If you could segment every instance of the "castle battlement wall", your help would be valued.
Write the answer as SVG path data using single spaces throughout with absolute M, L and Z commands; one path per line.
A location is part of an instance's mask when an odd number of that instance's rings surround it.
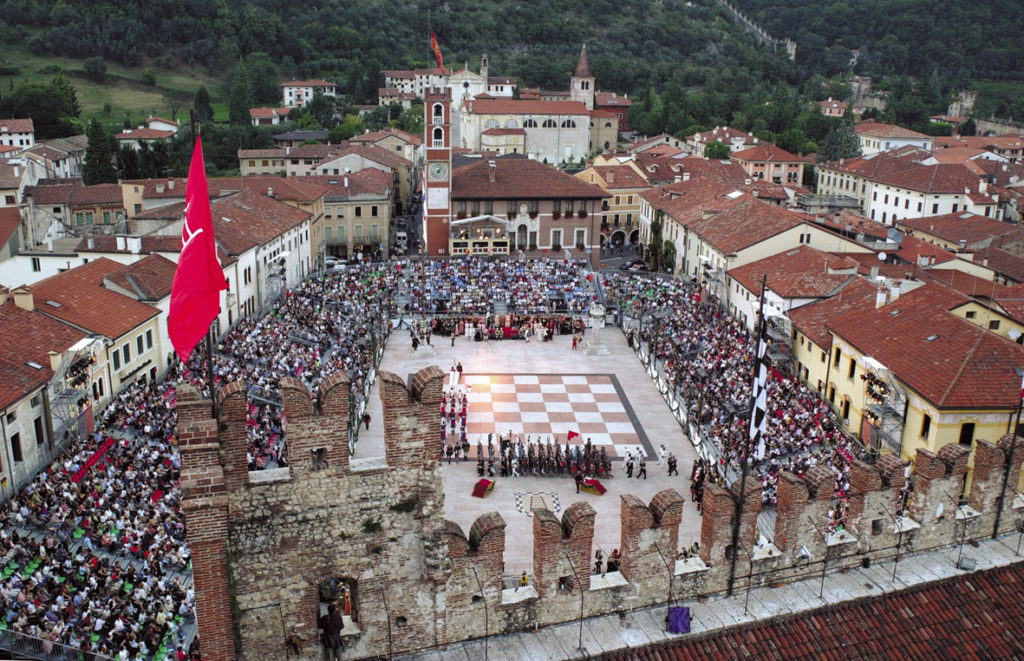
M 736 552 L 735 590 L 751 584 L 771 584 L 832 570 L 894 560 L 898 543 L 900 555 L 958 543 L 960 536 L 991 535 L 1008 460 L 1012 468 L 999 530 L 1016 531 L 1024 518 L 1024 503 L 1013 494 L 1024 458 L 1024 438 L 1011 459 L 1009 435 L 995 444 L 977 441 L 969 506 L 957 507 L 967 470 L 968 450 L 953 444 L 933 453 L 920 449 L 910 470 L 897 456 L 881 457 L 874 465 L 855 460 L 850 468 L 846 533 L 823 536 L 836 495 L 834 474 L 822 465 L 801 476 L 780 473 L 773 544 L 758 546 L 757 518 L 761 510 L 761 485 L 752 477 L 744 488 L 705 485 L 699 558 L 678 559 L 678 552 L 696 540 L 678 538 L 684 498 L 674 489 L 662 490 L 648 504 L 631 495 L 622 495 L 619 571 L 593 574 L 595 511 L 586 501 L 569 504 L 560 519 L 547 509 L 533 512 L 534 562 L 528 588 L 503 585 L 506 522 L 496 511 L 480 516 L 467 531 L 444 519 L 439 412 L 444 372 L 432 365 L 406 381 L 391 373 L 380 373 L 387 465 L 354 472 L 348 463 L 348 380 L 342 374 L 326 379 L 315 402 L 301 381 L 282 381 L 289 467 L 249 474 L 245 454 L 245 389 L 233 383 L 221 392 L 219 420 L 211 419 L 209 404 L 187 385 L 178 389 L 183 504 L 193 556 L 197 608 L 204 658 L 226 661 L 235 657 L 233 639 L 236 631 L 245 659 L 284 658 L 287 637 L 299 646 L 299 659 L 320 659 L 317 627 L 323 586 L 347 586 L 351 609 L 345 632 L 346 657 L 359 658 L 441 647 L 451 642 L 568 621 L 582 614 L 588 617 L 665 603 L 670 591 L 674 600 L 688 600 L 726 591 L 732 555 Z M 908 474 L 914 488 L 903 518 L 896 511 Z M 742 496 L 739 550 L 732 549 L 733 523 Z

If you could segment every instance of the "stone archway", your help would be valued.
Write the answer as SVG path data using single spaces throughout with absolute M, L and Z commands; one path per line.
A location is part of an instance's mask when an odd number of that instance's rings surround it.
M 636 229 L 631 232 L 629 240 L 631 245 L 636 245 L 639 240 L 639 230 Z
M 610 238 L 610 243 L 612 247 L 616 247 L 620 246 L 624 244 L 626 240 L 626 233 L 622 230 L 617 230 L 613 232 Z
M 526 250 L 528 246 L 528 242 L 529 228 L 524 222 L 517 227 L 515 241 L 517 250 Z

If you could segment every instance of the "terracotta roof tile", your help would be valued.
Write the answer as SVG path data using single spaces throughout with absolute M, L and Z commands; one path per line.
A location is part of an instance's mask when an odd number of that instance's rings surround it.
M 176 263 L 158 254 L 151 254 L 136 262 L 120 269 L 107 276 L 107 280 L 132 293 L 138 300 L 147 301 L 158 301 L 170 295 L 174 276 L 176 269 Z
M 33 390 L 47 383 L 54 376 L 50 366 L 49 351 L 61 353 L 86 336 L 84 332 L 47 316 L 38 311 L 27 311 L 17 307 L 12 300 L 0 306 L 0 409 L 5 408 L 19 400 Z M 27 364 L 30 362 L 40 365 L 39 369 Z
M 801 163 L 808 162 L 803 158 L 795 155 L 768 142 L 763 142 L 753 147 L 731 153 L 730 158 L 741 161 L 748 162 L 774 162 Z
M 175 134 L 174 131 L 166 130 L 153 129 L 146 127 L 142 127 L 123 131 L 115 136 L 118 140 L 160 140 L 170 138 Z
M 749 291 L 760 296 L 762 277 L 767 276 L 767 288 L 784 298 L 820 298 L 829 296 L 856 276 L 858 264 L 855 260 L 830 254 L 803 245 L 798 247 L 730 270 L 727 274 Z
M 841 288 L 832 296 L 816 302 L 790 310 L 787 314 L 794 326 L 808 337 L 820 348 L 827 349 L 831 347 L 832 337 L 826 327 L 833 319 L 844 315 L 853 310 L 867 310 L 873 307 L 878 287 L 863 277 L 856 277 Z
M 15 119 L 7 118 L 5 119 L 0 119 L 0 131 L 6 128 L 6 132 L 11 133 L 34 133 L 34 126 L 32 118 L 22 119 Z
M 918 218 L 908 218 L 898 221 L 898 225 L 912 231 L 936 237 L 955 244 L 962 240 L 969 247 L 980 242 L 989 241 L 993 238 L 1013 233 L 1020 233 L 1020 228 L 985 216 L 966 212 L 957 212 L 948 214 Z
M 761 242 L 784 231 L 803 225 L 806 219 L 801 215 L 763 201 L 746 194 L 742 195 L 723 203 L 721 211 L 700 218 L 690 224 L 691 230 L 724 254 L 730 255 Z
M 265 244 L 310 218 L 310 214 L 273 199 L 264 194 L 248 189 L 214 201 L 211 206 L 215 237 L 218 245 L 231 255 L 238 255 L 255 246 Z
M 80 328 L 114 339 L 125 334 L 159 313 L 158 309 L 103 287 L 104 278 L 121 269 L 123 265 L 102 256 L 83 265 L 38 282 L 28 288 L 33 294 L 36 309 Z M 49 301 L 57 302 L 57 306 L 51 305 Z
M 602 107 L 614 106 L 619 107 L 630 107 L 632 103 L 628 97 L 608 92 L 596 92 L 595 97 L 595 105 Z
M 988 331 L 947 311 L 969 300 L 965 296 L 935 283 L 930 283 L 903 295 L 897 300 L 879 308 L 847 314 L 832 321 L 829 326 L 834 333 L 853 345 L 866 356 L 871 356 L 887 367 L 893 375 L 938 408 L 997 409 L 1016 408 L 1020 398 L 1020 378 L 1014 370 L 1024 367 L 1024 347 Z
M 527 199 L 531 198 L 560 199 L 602 199 L 607 195 L 597 186 L 583 182 L 573 176 L 531 159 L 521 158 L 496 158 L 495 162 L 494 181 L 490 181 L 489 164 L 485 159 L 454 170 L 452 182 L 452 199 Z
M 940 264 L 956 259 L 955 253 L 929 242 L 914 236 L 908 235 L 901 240 L 898 250 L 894 254 L 905 263 L 912 264 L 920 263 L 922 257 L 928 258 L 930 264 Z
M 816 610 L 786 617 L 777 617 L 697 635 L 673 638 L 667 641 L 604 654 L 594 658 L 604 661 L 688 661 L 692 659 L 779 659 L 785 661 L 831 659 L 888 659 L 983 658 L 995 661 L 1018 659 L 1024 646 L 1024 603 L 1019 598 L 1019 586 L 1024 578 L 1024 565 L 1018 563 L 1007 567 L 974 572 L 892 593 L 824 606 Z
M 335 86 L 335 83 L 319 79 L 314 79 L 310 80 L 292 80 L 281 83 L 280 87 L 331 87 Z
M 603 165 L 592 167 L 593 171 L 604 180 L 608 189 L 643 189 L 650 188 L 650 184 L 633 168 L 627 165 Z
M 589 112 L 584 104 L 578 101 L 543 101 L 504 99 L 485 99 L 481 100 L 466 100 L 466 107 L 468 112 L 474 114 L 502 114 L 531 115 L 579 115 L 588 116 Z
M 69 203 L 73 206 L 98 205 L 123 205 L 122 189 L 119 184 L 97 184 L 89 186 L 77 186 L 72 190 Z
M 481 135 L 525 135 L 525 130 L 520 128 L 491 128 L 483 131 Z
M 740 139 L 746 144 L 755 144 L 756 138 L 750 134 L 728 126 L 718 127 L 711 130 L 700 132 L 688 137 L 687 140 L 707 143 L 719 141 L 729 143 L 734 139 Z
M 855 125 L 855 130 L 858 135 L 866 135 L 871 137 L 890 138 L 912 138 L 929 139 L 927 135 L 895 125 L 880 123 L 873 120 L 866 120 Z

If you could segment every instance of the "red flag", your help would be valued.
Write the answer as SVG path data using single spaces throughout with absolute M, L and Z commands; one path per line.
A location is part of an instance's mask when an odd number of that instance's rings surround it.
M 432 29 L 431 32 L 431 38 L 430 47 L 435 57 L 438 68 L 443 68 L 443 59 L 441 51 L 437 40 L 436 35 Z
M 173 282 L 168 319 L 168 330 L 171 341 L 180 359 L 185 363 L 194 347 L 207 333 L 211 322 L 218 316 L 220 291 L 228 288 L 216 252 L 201 140 L 197 136 L 187 181 L 185 217 L 182 234 L 182 247 Z
M 567 435 L 567 441 L 570 441 L 575 438 L 579 436 L 579 433 L 575 431 L 570 430 Z

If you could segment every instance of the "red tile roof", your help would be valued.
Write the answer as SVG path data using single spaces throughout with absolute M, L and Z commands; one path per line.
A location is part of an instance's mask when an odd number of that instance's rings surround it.
M 838 290 L 834 295 L 816 302 L 790 310 L 787 314 L 793 325 L 822 349 L 831 348 L 832 338 L 826 327 L 834 319 L 842 316 L 853 310 L 870 310 L 874 305 L 878 286 L 864 277 L 857 277 Z
M 875 182 L 927 193 L 963 193 L 965 189 L 978 191 L 979 177 L 963 164 L 950 164 L 934 163 L 928 166 L 922 162 L 931 158 L 931 152 L 915 147 L 907 146 L 902 148 L 827 164 L 825 168 L 864 177 Z
M 861 122 L 855 125 L 855 130 L 858 135 L 865 135 L 871 137 L 887 138 L 918 139 L 929 139 L 930 136 L 895 125 L 886 124 L 877 122 L 872 119 Z
M 160 313 L 158 309 L 103 287 L 104 278 L 121 269 L 123 265 L 102 256 L 83 265 L 43 280 L 28 287 L 33 294 L 36 309 L 80 328 L 115 340 Z M 57 302 L 58 306 L 50 305 L 49 301 Z
M 140 250 L 142 254 L 157 252 L 179 253 L 181 246 L 181 239 L 180 235 L 146 235 L 139 237 L 141 244 Z M 131 251 L 127 248 L 117 249 L 117 236 L 101 235 L 94 235 L 91 239 L 93 247 L 88 246 L 90 238 L 82 238 L 77 247 L 75 252 L 86 253 L 127 253 Z M 172 218 L 179 218 L 180 214 Z
M 326 189 L 325 201 L 336 202 L 358 195 L 386 195 L 393 183 L 392 175 L 376 168 L 368 168 L 360 171 L 343 175 L 322 175 L 298 177 L 300 181 L 321 186 Z
M 720 141 L 728 144 L 734 139 L 742 139 L 745 144 L 754 144 L 756 139 L 753 135 L 733 128 L 728 126 L 722 127 L 715 127 L 715 129 L 697 133 L 687 138 L 688 141 L 702 142 L 707 143 Z
M 290 113 L 290 108 L 286 107 L 258 107 L 249 109 L 250 117 L 257 119 L 270 119 L 277 117 L 287 118 Z
M 250 189 L 245 189 L 238 193 L 214 201 L 211 206 L 213 226 L 217 244 L 222 247 L 231 255 L 238 255 L 253 247 L 266 244 L 310 218 L 310 214 Z
M 947 311 L 969 300 L 964 296 L 939 284 L 929 283 L 903 295 L 897 300 L 877 309 L 853 312 L 833 320 L 829 326 L 834 333 L 855 347 L 865 356 L 871 356 L 889 369 L 893 375 L 936 407 L 944 409 L 1015 409 L 1020 401 L 1020 378 L 1014 370 L 1024 367 L 1024 347 L 982 328 Z
M 607 194 L 597 186 L 583 182 L 573 176 L 531 159 L 521 158 L 495 158 L 494 182 L 490 180 L 490 163 L 485 160 L 454 169 L 452 183 L 452 199 L 603 199 Z
M 943 263 L 956 259 L 956 255 L 952 252 L 915 236 L 906 235 L 901 241 L 898 249 L 894 254 L 905 263 L 912 264 L 920 263 L 920 258 L 925 257 L 929 259 L 930 264 Z
M 920 269 L 915 272 L 917 277 L 926 282 L 938 282 L 965 295 L 978 298 L 996 298 L 1007 295 L 1013 291 L 1010 287 L 954 269 Z
M 984 658 L 993 661 L 1020 659 L 1024 648 L 1024 602 L 1018 593 L 1024 578 L 1024 564 L 1018 563 L 1005 567 L 969 573 L 903 590 L 826 606 L 800 614 L 772 618 L 702 634 L 673 638 L 664 642 L 607 653 L 596 658 L 602 661 L 689 661 L 694 659 L 723 660 L 799 660 Z M 694 610 L 711 608 L 694 603 Z
M 284 87 L 333 87 L 337 84 L 328 81 L 317 79 L 311 80 L 293 80 L 284 82 L 279 86 Z
M 123 205 L 122 187 L 118 184 L 98 184 L 89 186 L 78 186 L 73 189 L 70 196 L 69 204 L 73 206 L 104 205 Z
M 146 127 L 124 130 L 115 136 L 119 140 L 161 140 L 169 138 L 174 135 L 174 131 L 166 130 L 153 129 Z
M 808 162 L 803 158 L 795 155 L 768 142 L 762 142 L 754 147 L 731 153 L 730 158 L 737 160 L 748 162 L 776 162 L 799 163 Z
M 595 105 L 601 107 L 613 106 L 629 108 L 632 103 L 628 97 L 619 95 L 615 93 L 605 92 L 596 92 L 595 97 Z
M 15 119 L 7 118 L 5 119 L 0 119 L 0 132 L 2 132 L 5 127 L 7 133 L 34 133 L 34 126 L 32 118 L 22 119 Z
M 947 214 L 917 218 L 908 218 L 898 221 L 898 225 L 916 233 L 929 235 L 955 244 L 962 240 L 968 246 L 1012 233 L 1020 233 L 1019 227 L 984 216 L 967 212 L 958 212 Z
M 483 131 L 481 135 L 525 135 L 525 130 L 520 128 L 491 128 Z
M 156 122 L 160 122 L 176 126 L 180 126 L 180 123 L 174 120 L 169 119 L 158 116 L 154 116 L 150 115 L 145 121 L 145 123 Z
M 86 336 L 84 332 L 36 311 L 27 311 L 17 307 L 12 299 L 0 306 L 0 409 L 6 408 L 53 378 L 48 351 L 61 353 Z M 37 369 L 26 363 L 32 362 L 42 367 Z
M 580 115 L 587 116 L 590 112 L 582 102 L 576 101 L 554 101 L 499 99 L 485 99 L 481 100 L 467 100 L 465 104 L 468 112 L 474 114 L 502 114 L 531 115 Z
M 353 144 L 339 150 L 335 145 L 336 153 L 322 160 L 322 164 L 326 164 L 332 161 L 349 155 L 356 154 L 372 161 L 393 169 L 402 168 L 411 169 L 413 165 L 411 161 L 395 153 L 372 144 Z
M 158 254 L 151 254 L 136 262 L 120 269 L 107 276 L 107 280 L 132 293 L 137 300 L 157 302 L 170 295 L 174 276 L 176 269 L 176 263 Z
M 747 194 L 742 194 L 737 197 L 724 202 L 722 210 L 700 218 L 690 223 L 691 230 L 725 255 L 732 255 L 788 230 L 799 226 L 805 223 L 805 218 L 801 215 L 757 199 Z
M 418 145 L 422 144 L 423 136 L 414 134 L 392 127 L 388 127 L 378 131 L 368 132 L 351 137 L 351 142 L 356 143 L 374 143 L 388 137 L 395 137 L 409 144 Z
M 186 204 L 184 201 L 180 201 L 144 210 L 134 215 L 132 219 L 139 220 L 177 220 L 183 216 Z
M 650 188 L 650 184 L 633 168 L 627 165 L 604 165 L 600 166 L 593 166 L 594 173 L 605 181 L 607 189 L 645 189 Z
M 798 247 L 730 270 L 727 274 L 749 291 L 760 296 L 762 277 L 767 276 L 767 288 L 783 298 L 820 298 L 829 296 L 856 276 L 858 262 L 849 258 L 839 257 L 803 245 Z
M 973 261 L 993 270 L 1001 275 L 1017 282 L 1024 282 L 1024 256 L 1013 250 L 1009 250 L 1003 246 L 992 246 L 976 251 L 973 255 Z

